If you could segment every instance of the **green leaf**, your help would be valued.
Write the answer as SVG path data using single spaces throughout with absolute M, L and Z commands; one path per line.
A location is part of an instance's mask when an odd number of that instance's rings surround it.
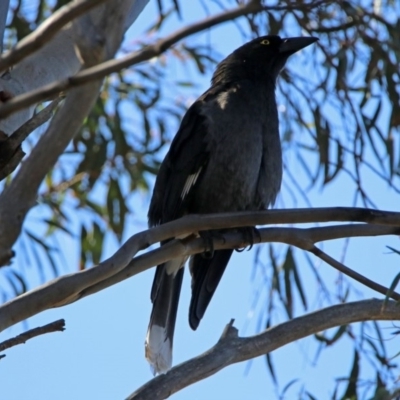
M 286 391 L 287 392 L 290 388 L 291 386 L 295 384 L 295 383 L 299 381 L 299 379 L 293 379 L 287 383 L 282 390 L 280 397 L 281 399 L 285 398 Z
M 305 293 L 300 279 L 300 275 L 299 275 L 297 266 L 293 257 L 292 251 L 290 251 L 290 257 L 292 258 L 291 262 L 293 266 L 292 270 L 295 284 L 300 296 L 303 306 L 306 311 L 307 308 L 307 301 Z
M 292 281 L 292 277 L 295 286 L 298 291 L 304 308 L 307 309 L 307 302 L 306 297 L 300 278 L 295 260 L 293 256 L 292 249 L 293 248 L 289 247 L 286 254 L 285 260 L 283 264 L 285 291 L 286 302 L 285 300 L 285 307 L 288 314 L 289 318 L 293 318 L 293 304 Z
M 388 248 L 393 252 L 400 255 L 400 250 L 394 249 L 394 248 L 390 246 L 385 246 Z
M 109 221 L 109 223 L 113 231 L 117 236 L 119 240 L 121 240 L 124 227 L 126 213 L 129 211 L 126 205 L 125 199 L 121 191 L 120 186 L 118 181 L 112 178 L 110 178 L 108 194 L 107 195 L 107 206 Z
M 24 293 L 28 290 L 27 285 L 27 283 L 23 277 L 20 273 L 14 270 L 9 270 L 7 276 L 8 280 L 14 291 L 15 296 L 17 296 Z
M 81 227 L 81 263 L 80 268 L 81 270 L 85 268 L 88 262 L 90 262 L 94 264 L 98 264 L 100 262 L 102 253 L 105 233 L 101 228 L 100 225 L 93 221 L 93 225 L 91 230 L 87 230 L 87 229 L 83 224 Z
M 348 379 L 348 384 L 344 395 L 341 400 L 356 400 L 358 399 L 357 394 L 357 386 L 359 375 L 359 355 L 357 351 L 358 350 L 355 350 L 353 364 L 350 375 Z
M 57 264 L 54 259 L 52 253 L 57 250 L 56 248 L 52 247 L 45 243 L 45 241 L 40 238 L 30 231 L 29 230 L 25 230 L 25 232 L 29 238 L 33 240 L 42 250 L 43 253 L 46 257 L 52 269 L 54 276 L 58 276 L 59 272 L 57 265 Z M 39 255 L 37 254 L 35 250 L 33 252 L 36 258 L 36 262 L 37 262 L 41 263 Z M 33 245 L 32 250 L 35 249 Z
M 53 219 L 54 220 L 46 219 L 46 218 L 42 221 L 49 225 L 48 231 L 46 232 L 46 236 L 50 235 L 51 234 L 56 231 L 56 228 L 64 232 L 70 236 L 73 237 L 73 235 L 72 231 L 66 228 L 60 221 Z
M 330 160 L 329 162 L 330 142 L 330 131 L 329 126 L 327 122 L 323 117 L 320 112 L 319 106 L 313 110 L 316 133 L 316 141 L 318 146 L 319 154 L 319 159 L 320 167 L 322 167 L 324 172 L 324 182 L 326 181 L 329 175 L 329 168 Z
M 266 360 L 268 369 L 270 373 L 272 379 L 275 385 L 277 385 L 277 379 L 274 367 L 272 360 L 272 355 L 269 353 L 267 353 L 266 356 Z M 270 328 L 270 318 L 268 318 L 266 325 L 266 329 Z
M 329 346 L 333 344 L 339 340 L 347 330 L 347 325 L 343 325 L 338 328 L 335 332 L 331 338 L 326 337 L 326 335 L 319 333 L 315 334 L 314 337 L 319 341 L 326 344 L 328 346 Z
M 277 291 L 280 297 L 282 298 L 282 293 L 280 285 L 279 272 L 279 271 L 275 255 L 274 254 L 272 245 L 270 245 L 269 248 L 269 256 L 272 268 L 273 268 L 272 284 L 272 288 Z
M 308 392 L 304 393 L 308 396 L 309 400 L 317 400 L 317 398 L 310 393 Z
M 328 167 L 328 174 L 326 175 L 325 176 L 324 180 L 324 184 L 326 184 L 333 180 L 342 169 L 344 164 L 343 161 L 343 148 L 339 141 L 340 140 L 335 140 L 337 150 L 336 163 L 334 167 L 334 171 L 331 173 Z
M 374 395 L 370 400 L 390 400 L 395 398 L 391 396 L 390 392 L 386 389 L 386 385 L 385 384 L 382 380 L 380 375 L 378 371 L 376 374 L 376 389 Z
M 291 253 L 291 249 L 289 246 L 283 266 L 284 275 L 285 297 L 285 301 L 284 305 L 288 316 L 291 320 L 293 317 L 293 299 L 291 285 L 291 276 L 294 264 L 294 261 Z
M 394 278 L 385 296 L 383 307 L 385 307 L 386 303 L 388 302 L 390 297 L 395 291 L 395 289 L 398 284 L 400 280 L 400 271 Z M 391 248 L 388 246 L 387 246 L 387 247 Z

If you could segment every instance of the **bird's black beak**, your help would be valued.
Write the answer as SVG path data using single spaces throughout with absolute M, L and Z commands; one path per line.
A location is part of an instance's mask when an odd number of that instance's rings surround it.
M 293 38 L 288 38 L 282 39 L 282 44 L 280 45 L 279 52 L 281 53 L 285 53 L 289 55 L 290 55 L 310 45 L 318 40 L 318 38 L 312 37 L 291 37 Z

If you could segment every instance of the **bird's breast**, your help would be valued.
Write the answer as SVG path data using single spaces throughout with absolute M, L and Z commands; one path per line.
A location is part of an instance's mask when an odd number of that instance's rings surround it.
M 276 197 L 269 192 L 268 185 L 273 192 L 276 185 L 273 183 L 275 166 L 274 160 L 265 161 L 265 156 L 277 158 L 277 164 L 281 163 L 281 154 L 275 150 L 280 148 L 277 114 L 273 111 L 276 99 L 272 98 L 272 104 L 268 104 L 263 96 L 246 92 L 237 89 L 220 93 L 213 101 L 206 103 L 201 113 L 206 117 L 207 129 L 206 141 L 209 154 L 209 161 L 197 188 L 194 203 L 194 212 L 209 213 L 259 209 L 268 205 L 270 198 Z M 260 183 L 267 186 L 260 191 L 259 187 Z

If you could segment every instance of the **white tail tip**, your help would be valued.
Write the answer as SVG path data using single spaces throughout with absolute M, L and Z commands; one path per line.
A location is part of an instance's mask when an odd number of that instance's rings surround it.
M 146 338 L 145 345 L 145 356 L 149 363 L 153 374 L 154 375 L 165 373 L 171 368 L 172 364 L 172 346 L 170 341 L 167 337 L 165 327 L 154 325 L 149 328 Z

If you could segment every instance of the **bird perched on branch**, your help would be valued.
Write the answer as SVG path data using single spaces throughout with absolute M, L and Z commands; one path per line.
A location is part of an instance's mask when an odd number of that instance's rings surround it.
M 211 81 L 211 86 L 186 112 L 179 129 L 161 166 L 156 181 L 148 214 L 150 226 L 162 224 L 191 213 L 202 214 L 264 209 L 273 204 L 280 188 L 282 175 L 282 162 L 277 109 L 275 98 L 275 82 L 290 55 L 316 41 L 314 37 L 297 37 L 284 39 L 277 36 L 263 36 L 249 42 L 237 49 L 218 65 Z M 146 339 L 146 356 L 155 374 L 166 372 L 172 365 L 172 348 L 177 310 L 186 258 L 182 257 L 168 262 L 157 267 L 151 292 L 153 307 Z M 190 269 L 192 280 L 192 296 L 189 311 L 189 325 L 195 330 L 201 320 L 228 263 L 233 250 L 216 250 L 210 258 L 200 254 L 190 257 Z

